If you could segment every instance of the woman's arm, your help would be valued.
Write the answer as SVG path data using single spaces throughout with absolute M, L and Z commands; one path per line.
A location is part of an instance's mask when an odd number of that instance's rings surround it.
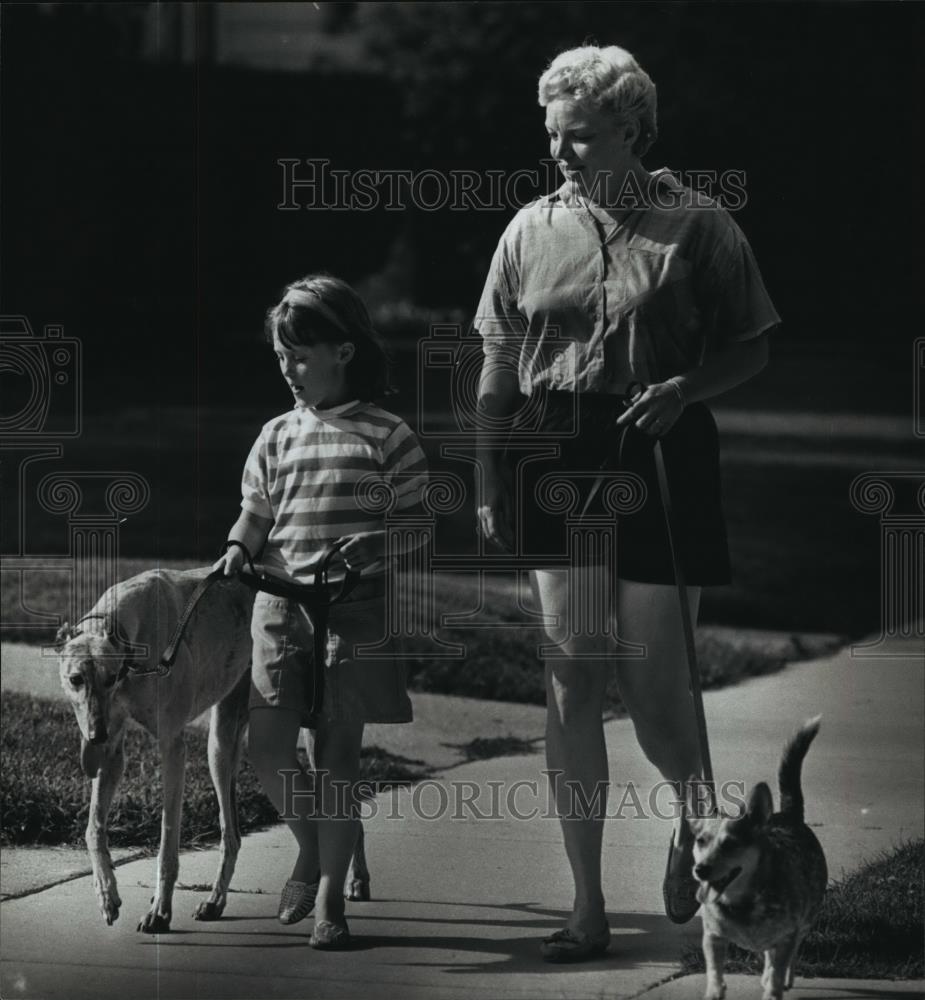
M 481 480 L 481 489 L 477 511 L 477 520 L 480 532 L 485 539 L 506 551 L 513 550 L 513 535 L 512 512 L 509 492 L 503 478 L 503 452 L 497 445 L 499 428 L 504 429 L 521 404 L 521 398 L 518 375 L 515 371 L 486 359 L 482 367 L 477 408 L 478 416 L 476 428 L 476 457 Z
M 685 405 L 721 394 L 750 379 L 767 365 L 769 353 L 767 336 L 763 334 L 749 340 L 730 344 L 723 350 L 707 355 L 701 366 L 650 387 L 618 418 L 617 425 L 633 423 L 641 430 L 652 435 L 665 434 L 680 416 Z
M 242 510 L 241 514 L 227 535 L 228 541 L 239 541 L 245 546 L 252 557 L 256 557 L 263 547 L 273 524 L 272 519 L 262 517 L 246 510 Z M 231 546 L 212 566 L 213 571 L 222 567 L 226 576 L 234 575 L 243 565 L 245 557 L 240 546 Z
M 767 366 L 769 355 L 768 337 L 765 333 L 749 340 L 732 344 L 721 351 L 707 356 L 700 367 L 669 380 L 679 387 L 686 403 L 707 399 L 727 391 L 751 378 Z

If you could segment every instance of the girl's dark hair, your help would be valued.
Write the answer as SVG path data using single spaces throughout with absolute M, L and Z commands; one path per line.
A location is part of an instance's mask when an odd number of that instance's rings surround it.
M 307 346 L 319 343 L 353 343 L 355 352 L 345 371 L 349 388 L 360 400 L 369 401 L 389 391 L 388 377 L 390 358 L 383 342 L 374 329 L 363 301 L 347 283 L 326 273 L 315 273 L 307 276 L 287 286 L 281 302 L 267 311 L 264 328 L 265 339 L 272 344 L 274 333 L 286 347 Z

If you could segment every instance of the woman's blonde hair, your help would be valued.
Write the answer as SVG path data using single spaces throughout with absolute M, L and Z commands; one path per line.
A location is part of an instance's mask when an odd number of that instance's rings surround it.
M 540 106 L 545 107 L 555 99 L 564 98 L 588 103 L 596 109 L 613 116 L 619 126 L 633 120 L 639 121 L 640 133 L 632 151 L 638 156 L 644 155 L 657 138 L 657 100 L 655 84 L 630 53 L 617 46 L 598 47 L 588 45 L 564 51 L 555 57 L 539 79 L 538 92 Z

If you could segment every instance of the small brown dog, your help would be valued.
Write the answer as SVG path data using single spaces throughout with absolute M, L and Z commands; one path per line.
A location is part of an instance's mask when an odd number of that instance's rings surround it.
M 734 818 L 719 816 L 698 819 L 695 782 L 689 783 L 687 798 L 688 822 L 694 834 L 694 874 L 700 883 L 698 898 L 702 904 L 703 946 L 707 979 L 705 1000 L 721 1000 L 725 993 L 723 970 L 727 940 L 753 951 L 764 952 L 763 1000 L 779 1000 L 793 982 L 792 962 L 821 905 L 827 882 L 827 868 L 824 853 L 814 833 L 806 826 L 800 776 L 803 759 L 819 728 L 819 716 L 808 721 L 785 747 L 779 770 L 780 811 L 774 814 L 771 790 L 763 781 L 752 789 L 744 815 Z

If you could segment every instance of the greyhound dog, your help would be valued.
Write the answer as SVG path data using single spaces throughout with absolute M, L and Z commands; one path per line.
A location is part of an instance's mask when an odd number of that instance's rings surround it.
M 93 781 L 86 840 L 92 866 L 94 890 L 107 925 L 117 920 L 121 903 L 108 846 L 108 813 L 124 767 L 123 745 L 126 722 L 130 717 L 158 739 L 163 772 L 163 811 L 155 895 L 137 930 L 146 933 L 162 933 L 170 929 L 173 892 L 179 869 L 179 840 L 186 758 L 183 728 L 211 707 L 208 749 L 210 771 L 218 799 L 221 837 L 219 865 L 210 897 L 198 905 L 193 915 L 196 920 L 216 920 L 222 916 L 241 841 L 235 797 L 235 782 L 247 720 L 253 592 L 235 579 L 216 581 L 199 601 L 186 629 L 170 674 L 160 676 L 155 667 L 194 591 L 208 572 L 204 569 L 188 571 L 151 570 L 111 587 L 75 627 L 64 624 L 58 633 L 60 680 L 75 713 L 81 736 L 80 766 Z M 344 894 L 350 899 L 369 899 L 369 879 L 361 826 Z

